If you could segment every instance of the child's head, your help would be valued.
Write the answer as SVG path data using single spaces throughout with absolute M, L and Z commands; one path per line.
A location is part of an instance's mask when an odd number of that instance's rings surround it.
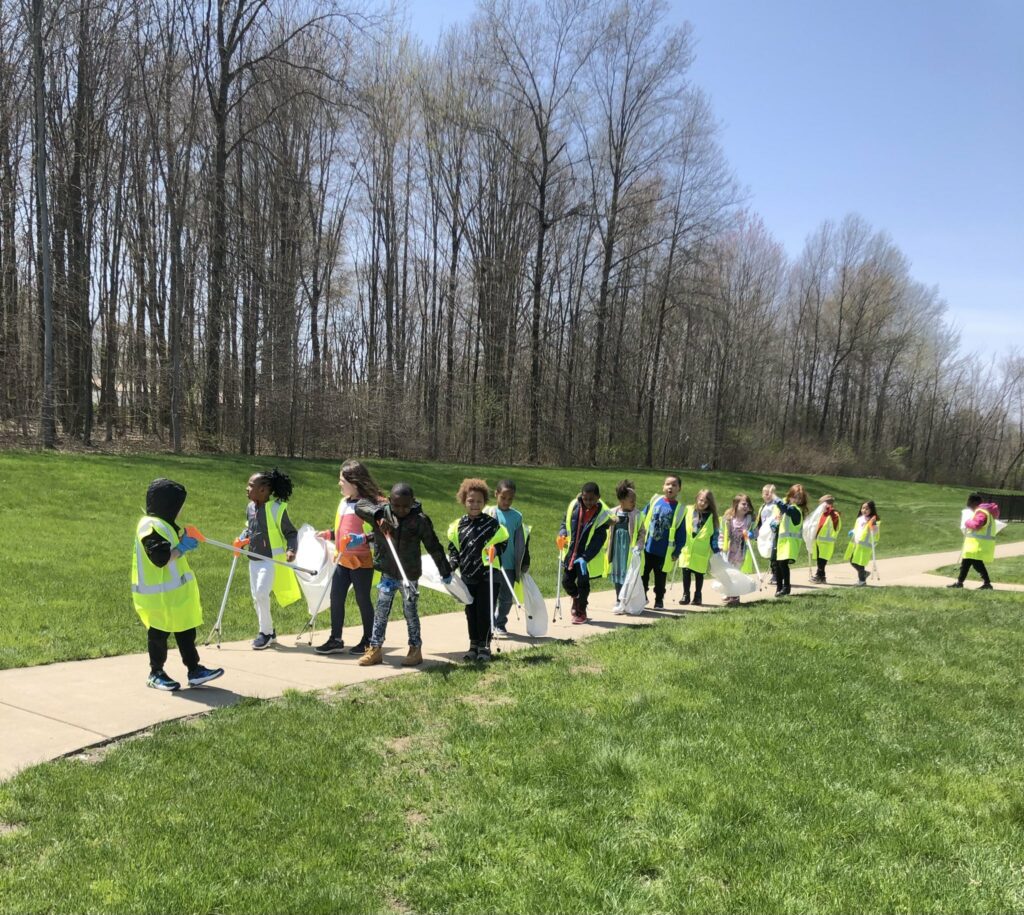
M 395 518 L 405 518 L 410 512 L 414 503 L 414 492 L 412 488 L 409 484 L 403 482 L 399 482 L 394 484 L 391 488 L 389 496 L 389 502 L 392 514 Z
M 489 493 L 489 487 L 485 480 L 477 478 L 467 478 L 462 481 L 457 494 L 457 499 L 464 507 L 469 517 L 476 517 L 481 514 L 486 504 Z
M 596 507 L 600 501 L 600 489 L 596 482 L 589 481 L 583 484 L 581 488 L 580 499 L 585 508 L 590 509 Z
M 293 488 L 290 478 L 275 468 L 273 470 L 254 473 L 248 480 L 246 493 L 249 500 L 259 504 L 267 503 L 272 495 L 275 499 L 286 501 L 290 498 Z
M 714 496 L 710 489 L 702 489 L 697 494 L 695 501 L 695 507 L 701 512 L 706 512 L 717 517 L 717 508 Z
M 187 495 L 185 487 L 181 484 L 165 478 L 160 478 L 153 481 L 147 489 L 146 498 L 146 513 L 172 523 L 175 519 L 182 507 Z
M 819 500 L 819 504 L 823 504 L 830 508 L 834 507 L 834 497 L 830 494 L 824 494 Z
M 762 488 L 762 498 L 763 502 L 768 503 L 772 502 L 777 496 L 776 488 L 774 484 L 765 484 Z
M 862 504 L 860 512 L 861 515 L 867 518 L 877 517 L 877 511 L 873 500 L 867 500 Z
M 366 466 L 357 460 L 349 460 L 341 465 L 339 476 L 339 487 L 346 498 L 361 498 L 379 502 L 382 498 L 381 489 Z
M 663 494 L 669 501 L 674 501 L 678 495 L 681 488 L 681 478 L 677 475 L 672 474 L 665 477 L 663 484 Z
M 633 481 L 629 479 L 624 479 L 618 483 L 616 490 L 616 496 L 619 502 L 620 508 L 626 511 L 632 511 L 636 505 L 636 493 Z
M 966 506 L 971 509 L 975 509 L 982 504 L 982 496 L 977 492 L 973 492 L 967 497 Z
M 503 479 L 497 485 L 495 489 L 495 497 L 497 506 L 500 510 L 504 511 L 510 508 L 516 495 L 516 486 L 513 480 L 507 479 Z
M 789 489 L 786 496 L 785 501 L 791 505 L 795 505 L 804 510 L 806 509 L 808 502 L 807 494 L 802 484 L 794 484 Z
M 738 517 L 742 518 L 753 513 L 753 507 L 750 498 L 746 493 L 739 493 L 734 496 L 731 507 L 727 513 L 730 517 Z

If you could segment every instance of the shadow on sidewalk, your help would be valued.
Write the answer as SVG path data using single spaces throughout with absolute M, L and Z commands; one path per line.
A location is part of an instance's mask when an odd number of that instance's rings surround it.
M 185 687 L 170 694 L 172 700 L 189 702 L 209 708 L 221 708 L 235 704 L 241 700 L 243 696 L 229 689 L 212 686 L 205 686 L 192 688 Z

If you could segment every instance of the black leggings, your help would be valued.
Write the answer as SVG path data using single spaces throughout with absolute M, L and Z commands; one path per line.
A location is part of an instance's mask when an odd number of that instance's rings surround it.
M 694 597 L 697 601 L 702 599 L 702 588 L 704 577 L 703 573 L 695 572 L 688 568 L 683 568 L 682 573 L 683 589 L 684 597 L 689 597 L 690 593 L 691 575 L 694 577 Z
M 470 642 L 477 645 L 490 645 L 491 628 L 490 621 L 491 606 L 496 606 L 498 587 L 497 581 L 494 582 L 493 593 L 490 585 L 489 578 L 486 576 L 477 582 L 464 581 L 473 599 L 473 603 L 465 605 L 465 611 Z
M 152 674 L 163 670 L 168 654 L 168 640 L 171 633 L 151 627 L 148 631 L 148 650 Z M 174 633 L 177 646 L 183 662 L 190 673 L 200 666 L 199 655 L 195 645 L 196 635 L 196 628 L 190 629 Z
M 816 563 L 817 561 L 817 572 L 820 577 L 825 577 L 826 567 L 828 560 L 817 556 Z
M 357 604 L 359 608 L 363 630 L 362 642 L 369 644 L 371 637 L 374 618 L 374 606 L 371 595 L 372 578 L 374 573 L 372 568 L 363 568 L 351 569 L 340 565 L 336 567 L 332 578 L 330 600 L 331 626 L 331 638 L 340 639 L 344 625 L 346 599 L 350 586 L 354 592 Z
M 662 604 L 665 596 L 667 574 L 664 569 L 665 556 L 661 556 L 645 551 L 642 578 L 645 594 L 649 591 L 650 578 L 652 571 L 654 576 L 654 591 L 656 603 Z
M 772 565 L 776 581 L 777 591 L 790 590 L 790 566 L 793 560 L 775 560 Z
M 962 559 L 958 579 L 961 584 L 966 580 L 969 571 L 972 567 L 978 571 L 984 583 L 990 583 L 989 575 L 986 567 L 983 561 L 979 559 Z

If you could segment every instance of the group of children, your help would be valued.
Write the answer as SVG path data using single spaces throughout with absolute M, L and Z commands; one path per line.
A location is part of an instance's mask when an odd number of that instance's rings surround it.
M 353 591 L 363 627 L 359 642 L 348 649 L 363 667 L 382 663 L 385 634 L 395 595 L 401 593 L 409 646 L 403 666 L 420 665 L 423 651 L 417 603 L 423 550 L 432 558 L 445 585 L 457 569 L 471 599 L 465 607 L 469 646 L 464 660 L 490 661 L 493 638 L 503 636 L 514 597 L 511 589 L 530 568 L 530 528 L 512 504 L 517 491 L 513 480 L 501 480 L 492 494 L 484 479 L 463 479 L 456 496 L 465 513 L 448 526 L 446 550 L 408 483 L 395 483 L 386 496 L 363 463 L 351 459 L 340 466 L 340 499 L 332 527 L 316 535 L 335 544 L 337 558 L 330 584 L 330 633 L 314 650 L 325 655 L 345 652 L 342 636 L 348 592 Z M 653 576 L 654 610 L 664 610 L 668 577 L 682 569 L 682 605 L 700 606 L 712 555 L 719 553 L 734 567 L 748 574 L 756 571 L 755 549 L 769 555 L 776 597 L 790 594 L 790 572 L 804 542 L 803 524 L 809 508 L 805 487 L 795 483 L 781 499 L 771 483 L 762 488 L 762 504 L 756 512 L 748 494 L 738 493 L 720 517 L 713 492 L 703 488 L 688 506 L 680 502 L 681 478 L 671 474 L 642 510 L 637 507 L 637 492 L 631 479 L 616 485 L 617 507 L 602 502 L 598 483 L 588 481 L 569 504 L 556 539 L 560 584 L 570 598 L 573 624 L 587 623 L 591 581 L 608 575 L 615 586 L 617 614 L 625 612 L 621 593 L 634 559 L 642 564 L 642 584 L 647 597 Z M 201 666 L 194 639 L 202 617 L 198 587 L 186 556 L 200 544 L 175 523 L 187 496 L 183 485 L 159 478 L 147 490 L 146 513 L 136 527 L 132 584 L 133 603 L 148 632 L 151 687 L 172 692 L 181 686 L 164 672 L 169 634 L 173 632 L 192 687 L 204 685 L 225 672 Z M 253 474 L 247 482 L 246 526 L 233 545 L 249 554 L 250 587 L 259 626 L 251 648 L 262 651 L 276 641 L 269 595 L 285 606 L 300 598 L 301 588 L 289 564 L 296 556 L 297 532 L 286 511 L 293 484 L 277 469 Z M 997 506 L 972 493 L 967 504 L 975 513 L 965 524 L 965 544 L 959 580 L 950 587 L 961 587 L 971 566 L 981 572 L 983 587 L 991 588 L 984 561 L 993 558 Z M 845 558 L 857 571 L 859 585 L 867 585 L 868 567 L 879 543 L 880 523 L 874 501 L 867 500 L 849 532 Z M 820 497 L 811 558 L 817 563 L 811 580 L 824 584 L 842 523 L 831 494 Z M 372 600 L 373 580 L 377 579 L 377 601 Z

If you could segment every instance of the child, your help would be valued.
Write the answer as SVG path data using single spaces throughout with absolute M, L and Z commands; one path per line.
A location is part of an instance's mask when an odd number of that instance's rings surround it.
M 562 566 L 563 578 L 562 583 L 567 593 L 572 599 L 572 623 L 577 624 L 588 623 L 587 611 L 592 579 L 600 578 L 605 574 L 607 563 L 604 547 L 610 522 L 610 512 L 601 500 L 599 488 L 595 482 L 587 482 L 583 486 L 580 493 L 568 506 L 557 543 L 564 545 L 566 552 Z
M 463 479 L 456 497 L 466 510 L 462 517 L 452 522 L 448 529 L 450 566 L 461 569 L 461 578 L 474 600 L 465 607 L 470 646 L 463 659 L 487 662 L 491 660 L 492 614 L 499 586 L 500 574 L 497 569 L 510 535 L 496 518 L 483 512 L 490 491 L 485 480 L 474 478 Z M 493 563 L 488 553 L 493 546 L 495 556 Z
M 254 474 L 249 478 L 246 493 L 250 501 L 247 507 L 247 526 L 238 539 L 237 544 L 247 544 L 247 551 L 263 556 L 294 561 L 297 544 L 297 531 L 287 515 L 287 503 L 293 488 L 289 477 L 275 469 Z M 264 650 L 276 641 L 276 631 L 272 621 L 270 597 L 272 591 L 283 608 L 301 598 L 301 590 L 293 570 L 270 562 L 250 558 L 250 587 L 258 618 L 259 631 L 252 643 L 253 650 Z
M 683 568 L 683 596 L 680 600 L 681 605 L 690 605 L 691 575 L 694 580 L 693 606 L 701 606 L 703 579 L 708 570 L 711 553 L 719 552 L 720 523 L 713 493 L 707 489 L 699 491 L 694 503 L 686 507 L 684 533 L 685 539 L 680 561 Z
M 721 527 L 722 541 L 722 549 L 726 554 L 727 561 L 745 574 L 751 574 L 755 571 L 752 551 L 757 547 L 750 543 L 757 525 L 757 519 L 754 513 L 752 503 L 748 495 L 740 492 L 734 498 L 730 507 L 724 514 Z M 738 596 L 725 597 L 725 605 L 735 605 L 741 603 Z
M 619 598 L 628 570 L 632 551 L 636 548 L 643 526 L 643 515 L 636 507 L 636 491 L 632 480 L 624 479 L 616 486 L 616 494 L 619 504 L 611 520 L 608 536 L 608 553 L 607 558 L 611 569 L 610 576 L 615 588 L 616 601 L 612 612 L 617 615 L 625 614 L 625 610 L 621 605 Z
M 663 610 L 667 574 L 678 559 L 685 540 L 685 531 L 683 527 L 683 508 L 676 500 L 681 487 L 681 478 L 675 474 L 665 477 L 661 496 L 653 496 L 644 512 L 644 522 L 647 534 L 644 565 L 642 576 L 645 594 L 649 591 L 650 575 L 654 573 L 655 610 Z
M 137 524 L 135 538 L 131 585 L 133 605 L 148 632 L 148 648 L 151 670 L 147 683 L 149 687 L 166 691 L 177 691 L 181 685 L 166 674 L 164 667 L 167 658 L 169 633 L 174 633 L 179 652 L 188 672 L 188 684 L 192 687 L 201 686 L 223 675 L 223 668 L 209 669 L 201 665 L 195 644 L 196 628 L 203 622 L 198 584 L 184 555 L 198 546 L 198 540 L 190 536 L 181 537 L 175 520 L 187 496 L 185 486 L 162 477 L 151 483 L 146 493 L 146 513 Z
M 776 488 L 774 484 L 765 484 L 762 488 L 762 504 L 758 512 L 757 531 L 759 532 L 762 525 L 771 523 L 775 514 L 775 504 L 777 497 Z M 776 584 L 776 581 L 773 566 L 769 581 L 769 584 Z
M 851 539 L 844 558 L 850 561 L 858 575 L 857 586 L 866 586 L 869 575 L 866 569 L 867 564 L 873 557 L 873 544 L 877 544 L 880 535 L 879 522 L 875 505 L 871 499 L 862 504 L 860 513 L 850 534 Z
M 776 511 L 770 523 L 774 532 L 772 554 L 772 563 L 776 584 L 775 597 L 790 595 L 791 591 L 790 567 L 798 558 L 802 541 L 801 526 L 808 502 L 806 493 L 802 485 L 796 483 L 789 489 L 785 500 L 776 499 L 773 506 Z
M 344 644 L 341 637 L 345 619 L 345 606 L 349 588 L 353 590 L 360 613 L 363 631 L 360 642 L 350 649 L 350 654 L 363 655 L 370 644 L 374 619 L 374 608 L 371 592 L 374 571 L 369 540 L 372 536 L 372 526 L 355 513 L 358 500 L 366 500 L 381 506 L 386 500 L 378 485 L 366 467 L 358 461 L 350 460 L 342 465 L 339 475 L 339 486 L 342 496 L 337 509 L 333 529 L 319 532 L 317 536 L 327 540 L 334 540 L 339 553 L 339 558 L 332 577 L 330 599 L 331 628 L 327 641 L 313 649 L 320 654 L 337 654 L 343 652 Z
M 530 528 L 524 526 L 522 514 L 511 506 L 516 494 L 516 487 L 514 481 L 506 479 L 499 482 L 495 490 L 496 507 L 487 507 L 484 512 L 497 519 L 509 534 L 508 548 L 502 551 L 501 565 L 513 586 L 530 568 L 529 541 Z M 507 636 L 506 626 L 515 595 L 501 577 L 498 587 L 497 608 L 493 631 L 495 637 L 502 638 Z
M 827 494 L 820 498 L 819 503 L 825 506 L 824 510 L 819 518 L 814 547 L 814 556 L 818 570 L 810 575 L 810 580 L 815 583 L 826 584 L 825 572 L 827 563 L 833 557 L 837 533 L 840 528 L 841 516 L 834 506 L 834 496 Z
M 407 623 L 409 650 L 401 666 L 416 666 L 422 663 L 422 643 L 418 613 L 418 580 L 421 574 L 421 546 L 433 558 L 445 583 L 450 583 L 451 570 L 430 519 L 423 511 L 410 484 L 398 482 L 391 488 L 388 501 L 382 503 L 372 499 L 361 499 L 356 506 L 358 516 L 373 525 L 374 567 L 381 573 L 376 609 L 368 647 L 359 662 L 359 666 L 371 666 L 383 663 L 383 647 L 387 624 L 396 591 L 402 589 L 403 611 Z M 347 549 L 359 548 L 364 542 L 358 534 L 349 538 Z M 408 585 L 403 582 L 403 569 L 407 577 Z M 396 552 L 401 566 L 395 559 Z
M 983 502 L 980 494 L 975 492 L 969 495 L 966 504 L 967 508 L 974 512 L 973 516 L 964 523 L 963 527 L 965 536 L 961 556 L 961 563 L 957 581 L 947 586 L 951 588 L 962 588 L 971 566 L 978 571 L 982 579 L 981 589 L 993 589 L 985 563 L 994 561 L 995 537 L 998 532 L 999 505 L 992 502 Z

